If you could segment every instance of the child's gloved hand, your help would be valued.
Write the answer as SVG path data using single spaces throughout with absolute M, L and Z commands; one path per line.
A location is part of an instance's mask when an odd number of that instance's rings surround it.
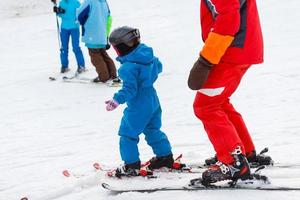
M 119 103 L 113 99 L 106 101 L 105 102 L 106 106 L 106 110 L 109 111 L 111 111 L 115 109 L 119 106 Z

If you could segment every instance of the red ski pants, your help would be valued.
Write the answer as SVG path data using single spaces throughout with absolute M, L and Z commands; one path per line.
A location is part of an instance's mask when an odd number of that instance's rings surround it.
M 253 142 L 242 117 L 234 108 L 230 101 L 230 97 L 236 90 L 243 76 L 250 66 L 251 65 L 239 65 L 224 63 L 220 63 L 212 69 L 205 84 L 202 89 L 198 90 L 195 98 L 193 107 L 195 114 L 202 122 L 210 140 L 217 154 L 218 160 L 226 164 L 229 164 L 233 162 L 233 158 L 230 153 L 238 146 L 241 146 L 243 154 L 251 152 L 255 149 Z

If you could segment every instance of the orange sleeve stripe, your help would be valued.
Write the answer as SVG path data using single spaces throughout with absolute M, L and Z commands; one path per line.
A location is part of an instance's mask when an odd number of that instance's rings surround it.
M 225 53 L 227 49 L 231 44 L 235 37 L 227 35 L 225 36 L 217 33 L 211 32 L 210 32 L 207 39 L 206 38 L 205 44 L 200 54 L 202 56 L 211 63 L 214 64 L 218 64 Z

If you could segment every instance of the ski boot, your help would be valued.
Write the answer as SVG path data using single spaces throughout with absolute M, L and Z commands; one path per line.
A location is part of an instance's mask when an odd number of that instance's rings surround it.
M 92 82 L 97 83 L 98 83 L 102 82 L 98 76 L 92 80 Z
M 251 152 L 246 154 L 246 156 L 251 167 L 255 168 L 261 166 L 265 165 L 266 166 L 273 165 L 274 162 L 270 156 L 265 155 L 266 152 L 268 152 L 268 148 L 265 148 L 258 154 L 257 155 L 255 150 L 254 150 Z
M 69 72 L 70 70 L 68 67 L 62 66 L 60 72 L 63 73 Z
M 153 172 L 147 169 L 142 168 L 141 166 L 141 162 L 140 161 L 130 164 L 125 164 L 120 166 L 115 170 L 111 172 L 108 172 L 108 176 L 112 177 L 114 176 L 118 178 L 127 177 L 146 176 L 150 178 L 152 178 Z
M 79 68 L 78 66 L 77 73 L 80 74 L 86 71 L 86 68 L 81 66 Z
M 202 175 L 202 184 L 206 186 L 208 186 L 211 184 L 221 181 L 231 180 L 232 181 L 237 181 L 238 179 L 245 180 L 249 178 L 250 174 L 250 167 L 245 155 L 243 155 L 240 146 L 239 146 L 230 154 L 234 157 L 234 162 L 230 164 L 225 164 L 219 161 L 215 164 L 209 167 Z
M 272 165 L 273 165 L 273 161 L 271 157 L 264 154 L 267 152 L 268 152 L 268 148 L 265 148 L 258 154 L 257 155 L 255 150 L 251 151 L 253 152 L 247 153 L 246 152 L 246 157 L 249 163 L 251 168 L 256 168 L 263 165 L 267 166 Z M 216 154 L 214 157 L 209 158 L 205 160 L 205 164 L 206 166 L 210 166 L 216 164 L 218 161 Z
M 172 154 L 168 154 L 170 155 L 159 157 L 154 157 L 142 165 L 140 172 L 141 174 L 145 174 L 144 170 L 145 171 L 151 171 L 155 170 L 171 172 L 172 171 L 181 172 L 185 171 L 189 172 L 191 171 L 191 167 L 189 167 L 181 162 L 182 154 L 181 154 L 176 158 L 174 159 Z
M 125 164 L 118 167 L 115 171 L 115 172 L 114 176 L 119 177 L 117 178 L 126 177 L 130 177 L 139 176 L 140 174 L 141 162 L 140 161 L 130 164 Z
M 112 80 L 113 83 L 121 83 L 121 79 L 118 77 L 114 78 Z
M 216 155 L 213 157 L 209 158 L 205 160 L 205 164 L 206 166 L 210 166 L 216 164 L 218 162 L 217 155 Z
M 154 157 L 148 161 L 146 165 L 147 165 L 148 169 L 151 170 L 159 169 L 164 167 L 169 168 L 173 168 L 174 158 L 173 160 L 173 156 L 174 155 L 170 154 L 166 156 L 156 157 Z

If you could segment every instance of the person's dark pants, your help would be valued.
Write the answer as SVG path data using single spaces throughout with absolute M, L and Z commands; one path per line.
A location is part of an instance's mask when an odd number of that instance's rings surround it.
M 89 48 L 89 53 L 91 60 L 91 62 L 96 69 L 96 71 L 101 82 L 105 82 L 110 79 L 116 78 L 117 77 L 116 68 L 114 63 L 112 59 L 110 58 L 105 49 L 93 49 Z

